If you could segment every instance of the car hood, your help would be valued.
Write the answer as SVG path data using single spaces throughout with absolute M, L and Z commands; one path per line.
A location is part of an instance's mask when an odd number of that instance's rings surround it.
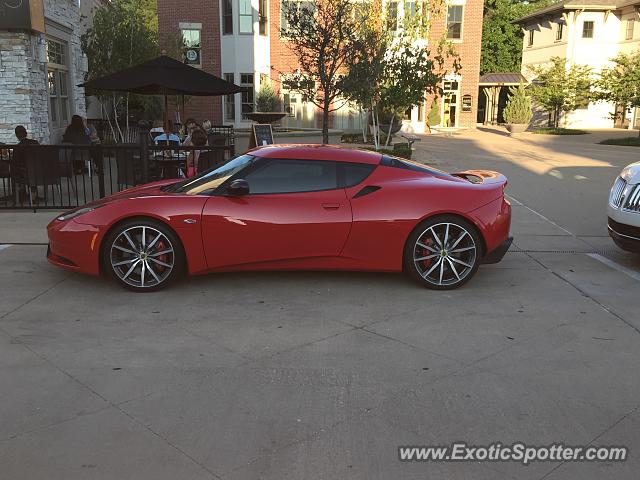
M 113 194 L 91 203 L 90 205 L 100 204 L 110 202 L 117 200 L 135 198 L 149 196 L 156 196 L 160 195 L 163 196 L 171 194 L 163 191 L 162 187 L 182 181 L 179 179 L 172 179 L 170 180 L 166 180 L 154 182 L 130 188 Z
M 628 184 L 635 184 L 640 183 L 640 162 L 635 162 L 625 167 L 622 171 L 620 175 Z

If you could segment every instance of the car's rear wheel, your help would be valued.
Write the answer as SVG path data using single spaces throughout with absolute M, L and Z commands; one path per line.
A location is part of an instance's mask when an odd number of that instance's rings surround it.
M 445 290 L 458 288 L 471 279 L 478 269 L 481 258 L 481 240 L 472 224 L 459 217 L 447 215 L 429 219 L 422 223 L 413 231 L 408 240 L 405 250 L 405 270 L 414 278 L 428 288 L 439 290 Z
M 122 286 L 133 291 L 153 291 L 164 287 L 172 281 L 182 272 L 184 263 L 184 255 L 180 241 L 173 231 L 160 222 L 144 219 L 134 219 L 118 225 L 110 231 L 104 243 L 103 256 L 103 264 L 113 278 Z

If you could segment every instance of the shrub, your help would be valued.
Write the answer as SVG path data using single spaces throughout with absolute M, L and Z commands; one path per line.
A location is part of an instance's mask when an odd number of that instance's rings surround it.
M 516 87 L 511 87 L 509 97 L 503 113 L 505 121 L 510 124 L 529 124 L 533 116 L 531 100 L 526 94 L 523 83 Z
M 622 137 L 624 138 L 619 138 L 607 139 L 599 142 L 600 144 L 607 145 L 632 146 L 640 147 L 640 138 L 636 137 Z
M 429 126 L 435 126 L 440 124 L 441 120 L 439 103 L 437 99 L 434 99 L 431 104 L 431 108 L 428 115 L 427 122 Z
M 540 128 L 533 130 L 532 134 L 555 135 L 579 135 L 588 134 L 588 132 L 584 130 L 577 129 L 559 128 Z
M 260 87 L 256 97 L 256 110 L 260 112 L 275 112 L 279 110 L 280 102 L 279 98 L 275 91 L 269 82 L 264 82 Z
M 383 155 L 389 155 L 403 158 L 407 159 L 411 159 L 412 151 L 406 144 L 401 144 L 399 145 L 394 145 L 393 150 L 389 149 L 383 149 L 375 150 L 375 148 L 366 147 L 365 149 L 379 153 Z

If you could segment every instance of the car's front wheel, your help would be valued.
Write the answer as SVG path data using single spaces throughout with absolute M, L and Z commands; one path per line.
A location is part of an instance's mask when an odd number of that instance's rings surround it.
M 134 219 L 118 225 L 110 231 L 105 240 L 103 252 L 103 266 L 119 284 L 128 289 L 135 291 L 152 291 L 165 287 L 181 273 L 184 263 L 184 256 L 181 244 L 174 232 L 160 222 L 143 219 Z
M 476 272 L 479 266 L 481 258 L 481 241 L 474 227 L 467 221 L 459 217 L 446 215 L 427 220 L 419 225 L 412 233 L 409 238 L 405 250 L 405 268 L 409 274 L 425 286 L 432 289 L 443 290 L 458 288 L 468 281 Z

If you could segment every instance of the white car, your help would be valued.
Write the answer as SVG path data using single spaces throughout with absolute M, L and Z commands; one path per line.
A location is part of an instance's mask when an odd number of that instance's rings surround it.
M 640 161 L 626 166 L 614 183 L 610 193 L 608 209 L 608 228 L 609 234 L 617 245 L 624 250 L 640 253 Z

